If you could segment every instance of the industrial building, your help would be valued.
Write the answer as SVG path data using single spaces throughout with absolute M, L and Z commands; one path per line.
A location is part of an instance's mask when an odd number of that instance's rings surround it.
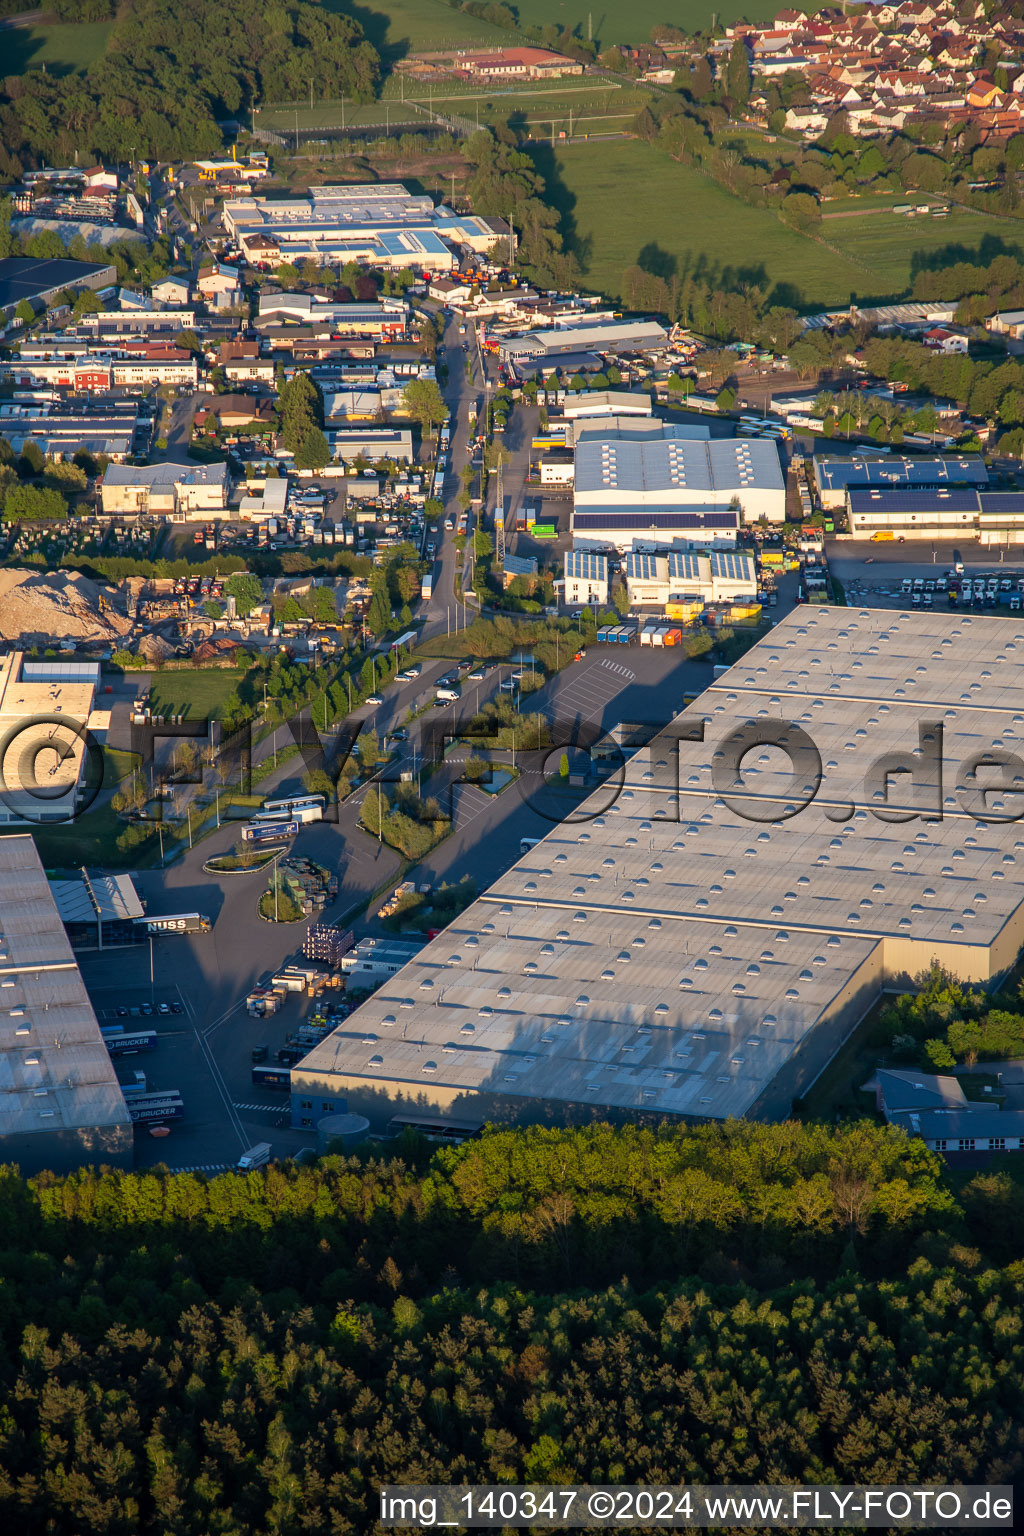
M 567 393 L 562 402 L 562 412 L 567 420 L 594 417 L 604 418 L 613 417 L 622 418 L 631 416 L 652 417 L 653 407 L 650 395 L 621 390 L 596 390 L 582 393 Z
M 847 489 L 866 488 L 916 490 L 982 488 L 988 484 L 988 472 L 979 456 L 937 456 L 902 458 L 891 455 L 872 457 L 834 457 L 816 454 L 812 462 L 822 508 L 834 511 L 845 506 Z
M 159 308 L 149 310 L 108 310 L 82 316 L 75 329 L 86 334 L 93 332 L 105 338 L 113 338 L 158 332 L 167 332 L 169 336 L 183 329 L 194 328 L 196 321 L 195 309 Z
M 675 440 L 708 441 L 711 436 L 709 425 L 698 422 L 673 422 L 632 412 L 612 415 L 582 413 L 565 421 L 565 443 L 572 448 L 583 441 L 632 441 Z
M 609 586 L 608 558 L 603 554 L 588 550 L 571 550 L 566 552 L 564 559 L 564 601 L 568 604 L 593 604 L 604 605 L 608 602 Z
M 18 650 L 0 656 L 0 827 L 60 823 L 72 820 L 82 797 L 90 728 L 102 726 L 92 711 L 100 673 L 99 664 L 51 659 L 31 662 Z
M 562 354 L 593 353 L 600 356 L 655 352 L 661 352 L 667 344 L 668 333 L 660 323 L 653 321 L 612 320 L 563 324 L 500 339 L 499 354 L 503 363 L 515 365 L 522 361 L 542 359 L 552 365 L 561 359 Z
M 635 548 L 651 550 L 661 547 L 678 548 L 693 546 L 701 548 L 727 548 L 736 544 L 739 530 L 740 514 L 732 509 L 719 510 L 701 507 L 696 509 L 671 511 L 602 508 L 573 511 L 571 525 L 574 545 L 577 549 L 614 550 L 624 552 Z
M 113 265 L 86 263 L 68 259 L 39 259 L 24 257 L 0 258 L 0 319 L 8 322 L 20 302 L 27 301 L 36 309 L 41 309 L 66 290 L 75 293 L 86 288 L 98 291 L 117 283 L 117 271 Z
M 630 548 L 646 544 L 734 544 L 740 517 L 747 523 L 763 520 L 781 525 L 785 515 L 785 486 L 775 442 L 733 438 L 706 439 L 639 433 L 618 429 L 605 435 L 587 433 L 576 444 L 572 530 L 576 546 Z
M 224 462 L 205 465 L 163 462 L 150 466 L 109 466 L 104 474 L 101 486 L 101 503 L 104 514 L 162 516 L 174 521 L 184 521 L 193 516 L 221 516 L 227 511 L 229 487 L 227 466 Z
M 411 429 L 392 429 L 382 428 L 362 431 L 354 430 L 328 430 L 325 435 L 333 457 L 347 463 L 365 458 L 371 464 L 385 458 L 412 465 L 414 458 Z
M 131 1167 L 134 1136 L 123 1096 L 31 835 L 0 837 L 0 1161 L 17 1164 L 24 1176 L 48 1169 L 64 1172 L 90 1162 Z
M 694 552 L 673 550 L 666 553 L 632 552 L 626 556 L 625 573 L 631 606 L 654 605 L 663 606 L 673 601 L 698 598 L 705 603 L 730 602 L 757 597 L 757 577 L 753 555 L 738 551 L 715 551 L 707 555 Z
M 998 819 L 1022 810 L 1017 789 L 979 789 L 969 765 L 994 744 L 1018 739 L 1024 683 L 1024 626 L 1008 620 L 875 610 L 815 608 L 794 611 L 651 742 L 626 760 L 617 796 L 601 786 L 570 821 L 556 827 L 293 1069 L 295 1105 L 341 1100 L 379 1125 L 396 1112 L 516 1122 L 657 1116 L 778 1118 L 786 1116 L 885 989 L 903 987 L 935 961 L 963 980 L 988 984 L 1012 967 L 1024 940 L 1024 835 Z
M 469 214 L 460 216 L 442 204 L 436 206 L 430 196 L 412 194 L 401 183 L 328 185 L 311 189 L 305 198 L 240 197 L 226 200 L 223 213 L 225 227 L 247 260 L 268 268 L 309 259 L 321 264 L 337 265 L 352 261 L 376 267 L 447 272 L 458 266 L 461 251 L 485 254 L 508 228 L 500 222 Z
M 138 406 L 134 400 L 123 399 L 106 403 L 72 402 L 61 404 L 50 402 L 0 404 L 0 432 L 16 454 L 20 454 L 28 441 L 34 442 L 45 456 L 56 460 L 71 459 L 80 451 L 119 462 L 131 454 L 138 425 Z
M 137 943 L 139 935 L 137 924 L 144 916 L 144 908 L 129 874 L 90 873 L 83 867 L 77 879 L 51 880 L 50 890 L 73 950 L 78 951 L 121 947 Z
M 376 341 L 401 339 L 406 334 L 410 313 L 409 304 L 404 299 L 384 298 L 372 303 L 334 303 L 309 294 L 290 292 L 268 293 L 262 291 L 256 326 L 265 336 L 269 333 L 276 346 L 282 338 L 273 335 L 272 328 L 283 325 L 302 325 L 310 328 L 304 335 L 322 334 L 327 339 L 340 334 L 345 337 L 365 336 Z
M 870 538 L 879 532 L 890 532 L 897 537 L 922 539 L 951 538 L 976 539 L 985 544 L 1020 543 L 1024 538 L 1024 495 L 1018 492 L 992 492 L 947 487 L 918 490 L 893 490 L 877 488 L 847 487 L 846 502 L 850 532 L 862 538 Z

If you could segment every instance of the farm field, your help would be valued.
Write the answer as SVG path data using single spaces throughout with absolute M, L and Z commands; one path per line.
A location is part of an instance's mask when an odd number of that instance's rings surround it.
M 783 300 L 802 307 L 848 303 L 853 293 L 859 302 L 902 295 L 910 285 L 913 252 L 958 244 L 972 250 L 986 237 L 1024 246 L 1024 229 L 1013 221 L 955 211 L 945 220 L 909 220 L 886 213 L 824 221 L 819 242 L 786 228 L 774 212 L 745 205 L 697 171 L 680 166 L 659 150 L 633 139 L 575 144 L 535 153 L 550 196 L 563 213 L 589 286 L 619 296 L 624 269 L 635 263 L 667 277 L 676 272 L 683 278 L 697 267 L 707 279 L 720 282 L 727 271 L 750 271 L 753 280 L 790 287 Z
M 64 25 L 39 25 L 29 28 L 14 28 L 3 31 L 3 75 L 16 76 L 45 65 L 48 72 L 59 74 L 85 71 L 105 50 L 113 21 L 103 21 Z
M 434 50 L 452 46 L 494 48 L 515 44 L 515 34 L 447 5 L 444 0 L 370 0 L 364 4 L 357 0 L 325 0 L 325 9 L 341 14 L 350 15 L 360 23 L 368 39 L 389 64 L 410 53 Z

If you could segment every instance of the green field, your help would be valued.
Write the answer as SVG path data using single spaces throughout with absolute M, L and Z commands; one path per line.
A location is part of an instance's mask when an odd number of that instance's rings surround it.
M 769 18 L 781 7 L 772 0 L 631 0 L 630 4 L 612 3 L 594 4 L 587 0 L 509 0 L 522 26 L 542 26 L 553 23 L 576 31 L 581 38 L 587 38 L 589 18 L 593 37 L 605 46 L 616 43 L 636 45 L 650 41 L 651 28 L 660 23 L 669 23 L 685 31 L 692 32 L 710 24 L 713 16 L 727 24 L 742 17 L 752 22 Z
M 636 263 L 663 276 L 700 272 L 706 281 L 721 283 L 727 273 L 746 273 L 760 285 L 786 284 L 799 291 L 779 296 L 807 306 L 847 303 L 855 293 L 859 302 L 901 295 L 910 287 L 913 252 L 955 245 L 974 249 L 986 237 L 1024 246 L 1024 227 L 1015 221 L 959 212 L 944 220 L 909 220 L 884 213 L 823 221 L 819 242 L 786 228 L 774 212 L 745 205 L 695 170 L 682 167 L 658 149 L 631 139 L 534 151 L 551 200 L 564 212 L 568 237 L 579 255 L 587 284 L 611 295 L 620 295 L 624 269 Z
M 953 245 L 975 250 L 983 240 L 997 240 L 1007 247 L 1014 247 L 1024 256 L 1024 222 L 1017 220 L 953 209 L 947 218 L 939 219 L 928 216 L 909 218 L 883 213 L 847 220 L 825 220 L 822 227 L 824 237 L 892 283 L 895 292 L 908 285 L 912 255 L 916 253 L 937 251 Z
M 151 708 L 154 715 L 182 714 L 189 721 L 217 718 L 225 699 L 242 684 L 248 669 L 218 668 L 192 670 L 166 671 L 154 675 L 151 690 Z
M 45 65 L 47 72 L 59 74 L 84 71 L 105 51 L 113 21 L 91 23 L 46 25 L 5 30 L 2 35 L 3 75 L 14 76 Z
M 371 0 L 366 4 L 345 0 L 325 0 L 325 9 L 354 17 L 361 25 L 368 39 L 389 63 L 412 52 L 438 50 L 450 47 L 481 47 L 492 48 L 508 45 L 514 40 L 514 34 L 449 6 L 442 0 Z

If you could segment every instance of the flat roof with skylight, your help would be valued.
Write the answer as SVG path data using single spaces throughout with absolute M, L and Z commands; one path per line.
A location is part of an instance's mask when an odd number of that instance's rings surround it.
M 1011 967 L 1024 940 L 1024 830 L 1002 818 L 1024 811 L 1024 763 L 967 773 L 978 754 L 1012 751 L 1024 730 L 1024 624 L 974 616 L 825 608 L 792 613 L 590 798 L 573 823 L 559 825 L 293 1070 L 293 1093 L 337 1094 L 371 1118 L 418 1109 L 510 1121 L 663 1115 L 784 1117 L 886 987 L 903 986 L 936 960 L 964 980 L 990 982 Z M 728 756 L 731 737 L 757 731 L 738 779 Z M 799 752 L 798 730 L 812 741 L 821 769 Z

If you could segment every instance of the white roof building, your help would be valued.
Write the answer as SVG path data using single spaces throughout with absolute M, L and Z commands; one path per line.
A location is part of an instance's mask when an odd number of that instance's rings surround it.
M 81 799 L 90 723 L 96 726 L 93 711 L 98 668 L 87 664 L 53 660 L 29 662 L 19 650 L 0 656 L 0 819 L 0 827 L 61 823 L 73 820 Z
M 660 1115 L 784 1117 L 887 986 L 900 986 L 936 961 L 960 979 L 988 983 L 1012 967 L 1024 940 L 1024 837 L 1008 817 L 1021 814 L 1024 761 L 1013 758 L 1002 788 L 980 788 L 967 766 L 1024 725 L 1024 626 L 1011 620 L 817 607 L 793 612 L 649 744 L 626 761 L 617 798 L 604 786 L 568 821 L 558 825 L 293 1069 L 294 1095 L 345 1097 L 351 1109 L 379 1121 L 397 1112 L 446 1114 L 510 1122 Z
M 651 417 L 653 410 L 651 398 L 646 394 L 620 390 L 598 390 L 575 394 L 567 392 L 562 403 L 562 412 L 567 419 L 594 417 L 625 417 L 630 416 Z

